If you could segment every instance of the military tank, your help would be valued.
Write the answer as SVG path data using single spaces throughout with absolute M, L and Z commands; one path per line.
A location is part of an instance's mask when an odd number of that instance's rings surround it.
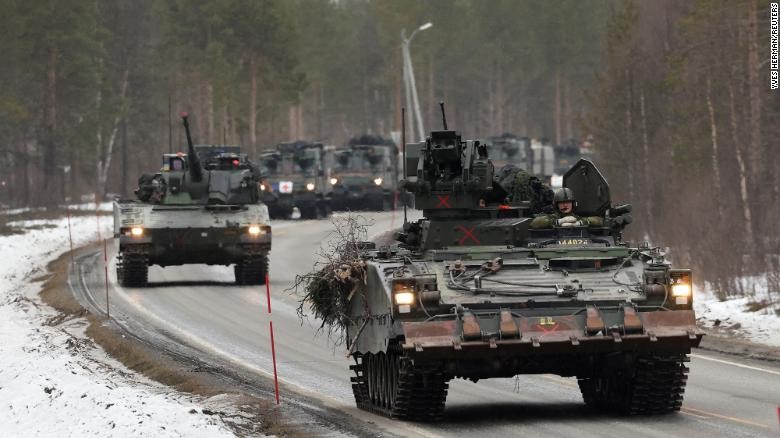
M 312 219 L 327 217 L 331 214 L 331 186 L 326 175 L 326 154 L 324 145 L 316 142 L 302 141 L 279 143 L 275 150 L 261 155 L 260 162 L 263 179 L 261 185 L 261 199 L 268 207 L 272 218 L 291 218 L 296 212 L 301 218 Z
M 692 270 L 673 268 L 662 250 L 647 244 L 632 245 L 621 238 L 629 217 L 630 206 L 612 206 L 608 183 L 593 163 L 582 159 L 564 174 L 564 185 L 578 194 L 577 214 L 604 217 L 604 227 L 578 226 L 532 230 L 528 226 L 535 212 L 528 201 L 507 200 L 507 190 L 498 185 L 486 145 L 476 141 L 464 141 L 458 133 L 447 128 L 431 132 L 425 142 L 406 145 L 406 189 L 414 193 L 416 206 L 423 211 L 423 220 L 407 222 L 397 236 L 399 244 L 381 247 L 366 242 L 361 257 L 365 280 L 349 293 L 346 344 L 354 361 L 352 385 L 357 407 L 385 416 L 407 420 L 432 421 L 442 418 L 450 379 L 459 378 L 471 380 L 548 373 L 577 379 L 585 404 L 596 409 L 629 414 L 662 414 L 680 409 L 688 371 L 685 364 L 692 347 L 698 346 L 703 334 L 697 330 L 692 303 Z
M 333 210 L 363 210 L 386 211 L 394 209 L 397 198 L 399 169 L 398 168 L 398 149 L 392 141 L 377 137 L 367 135 L 351 139 L 346 147 L 333 151 L 333 165 L 330 177 L 330 182 L 333 187 L 331 198 Z
M 271 229 L 267 207 L 259 201 L 259 174 L 257 168 L 235 149 L 227 152 L 210 147 L 199 148 L 197 153 L 191 137 L 187 115 L 183 113 L 182 118 L 188 142 L 188 153 L 164 154 L 162 171 L 141 176 L 134 200 L 115 200 L 114 205 L 114 235 L 120 240 L 116 268 L 117 277 L 120 284 L 127 287 L 142 287 L 148 283 L 148 266 L 157 265 L 161 267 L 188 264 L 233 265 L 236 284 L 264 284 L 268 268 L 268 255 L 271 248 Z

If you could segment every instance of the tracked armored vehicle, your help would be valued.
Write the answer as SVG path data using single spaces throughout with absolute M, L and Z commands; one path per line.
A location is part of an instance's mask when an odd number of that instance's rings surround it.
M 261 171 L 264 178 L 261 185 L 261 199 L 268 207 L 272 218 L 291 218 L 296 211 L 301 218 L 312 219 L 327 217 L 331 212 L 331 187 L 326 174 L 326 154 L 324 145 L 317 142 L 297 141 L 278 144 L 275 151 L 263 154 L 260 158 Z
M 235 150 L 228 152 L 211 147 L 201 148 L 197 153 L 191 139 L 187 116 L 183 114 L 183 123 L 187 134 L 188 154 L 164 154 L 162 171 L 154 174 L 145 174 L 140 178 L 135 200 L 118 200 L 114 202 L 114 234 L 119 240 L 119 252 L 116 266 L 118 282 L 123 286 L 134 287 L 146 286 L 148 279 L 148 267 L 153 265 L 166 266 L 191 264 L 234 265 L 235 282 L 239 284 L 264 284 L 268 268 L 268 256 L 271 246 L 271 229 L 267 207 L 259 201 L 259 175 L 257 169 Z
M 577 378 L 585 404 L 594 408 L 629 414 L 657 414 L 680 410 L 686 381 L 688 354 L 701 341 L 692 306 L 692 271 L 673 268 L 661 249 L 645 245 L 633 246 L 621 238 L 630 207 L 611 205 L 609 186 L 593 163 L 582 159 L 564 175 L 564 185 L 579 195 L 578 214 L 604 216 L 605 227 L 529 229 L 533 214 L 528 203 L 506 200 L 506 192 L 493 178 L 494 169 L 484 143 L 462 140 L 458 132 L 446 130 L 432 132 L 426 142 L 406 145 L 407 177 L 417 176 L 416 182 L 404 184 L 415 196 L 416 207 L 423 211 L 424 219 L 405 224 L 397 245 L 377 248 L 368 244 L 362 258 L 366 266 L 365 286 L 350 295 L 347 346 L 354 361 L 352 387 L 358 408 L 399 419 L 428 421 L 442 418 L 449 381 L 457 377 L 470 380 L 547 373 Z
M 362 136 L 351 140 L 346 147 L 335 150 L 330 179 L 333 189 L 331 196 L 332 205 L 334 210 L 363 210 L 388 211 L 395 207 L 397 198 L 399 170 L 398 165 L 398 149 L 392 141 L 372 136 Z

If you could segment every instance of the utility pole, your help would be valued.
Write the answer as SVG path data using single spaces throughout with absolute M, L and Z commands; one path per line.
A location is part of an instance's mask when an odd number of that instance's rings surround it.
M 428 29 L 434 25 L 430 22 L 427 22 L 413 31 L 411 35 L 407 38 L 405 28 L 401 32 L 403 65 L 406 103 L 407 107 L 411 109 L 416 123 L 418 137 L 418 141 L 425 140 L 425 131 L 423 126 L 422 117 L 416 87 L 415 79 L 410 51 L 409 47 L 412 40 L 417 33 Z

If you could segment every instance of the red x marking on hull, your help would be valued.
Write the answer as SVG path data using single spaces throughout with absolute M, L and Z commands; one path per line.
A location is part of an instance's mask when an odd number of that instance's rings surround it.
M 463 226 L 459 226 L 455 229 L 461 231 L 465 234 L 458 240 L 458 244 L 462 246 L 468 239 L 472 240 L 475 244 L 479 245 L 480 241 L 476 237 L 474 234 L 475 227 L 468 228 L 468 229 Z
M 449 203 L 449 199 L 450 195 L 436 195 L 437 199 L 438 198 L 439 202 L 436 207 L 437 208 L 443 207 L 446 208 L 451 208 L 451 206 Z

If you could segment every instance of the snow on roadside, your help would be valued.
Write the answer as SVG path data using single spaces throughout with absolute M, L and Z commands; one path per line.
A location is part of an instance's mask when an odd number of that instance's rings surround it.
M 38 294 L 43 283 L 32 280 L 45 274 L 47 263 L 69 249 L 67 219 L 50 221 L 34 221 L 37 227 L 19 235 L 0 236 L 0 312 L 0 412 L 0 430 L 3 436 L 209 436 L 234 436 L 218 417 L 203 414 L 203 398 L 176 392 L 127 369 L 89 341 L 83 333 L 86 328 L 85 318 L 74 318 L 56 326 L 48 326 L 45 321 L 57 315 L 56 311 L 42 303 Z M 73 217 L 72 221 L 74 245 L 84 244 L 96 239 L 96 217 Z M 110 236 L 111 217 L 100 217 L 102 236 Z
M 751 342 L 773 346 L 780 347 L 780 317 L 776 312 L 776 306 L 770 305 L 763 309 L 754 312 L 748 311 L 748 306 L 755 300 L 748 297 L 732 298 L 721 301 L 705 287 L 705 291 L 694 289 L 694 307 L 699 325 L 705 328 L 721 331 L 741 337 Z M 751 284 L 763 285 L 766 292 L 766 282 L 762 283 L 761 279 L 752 279 Z M 768 292 L 765 296 L 771 296 Z

